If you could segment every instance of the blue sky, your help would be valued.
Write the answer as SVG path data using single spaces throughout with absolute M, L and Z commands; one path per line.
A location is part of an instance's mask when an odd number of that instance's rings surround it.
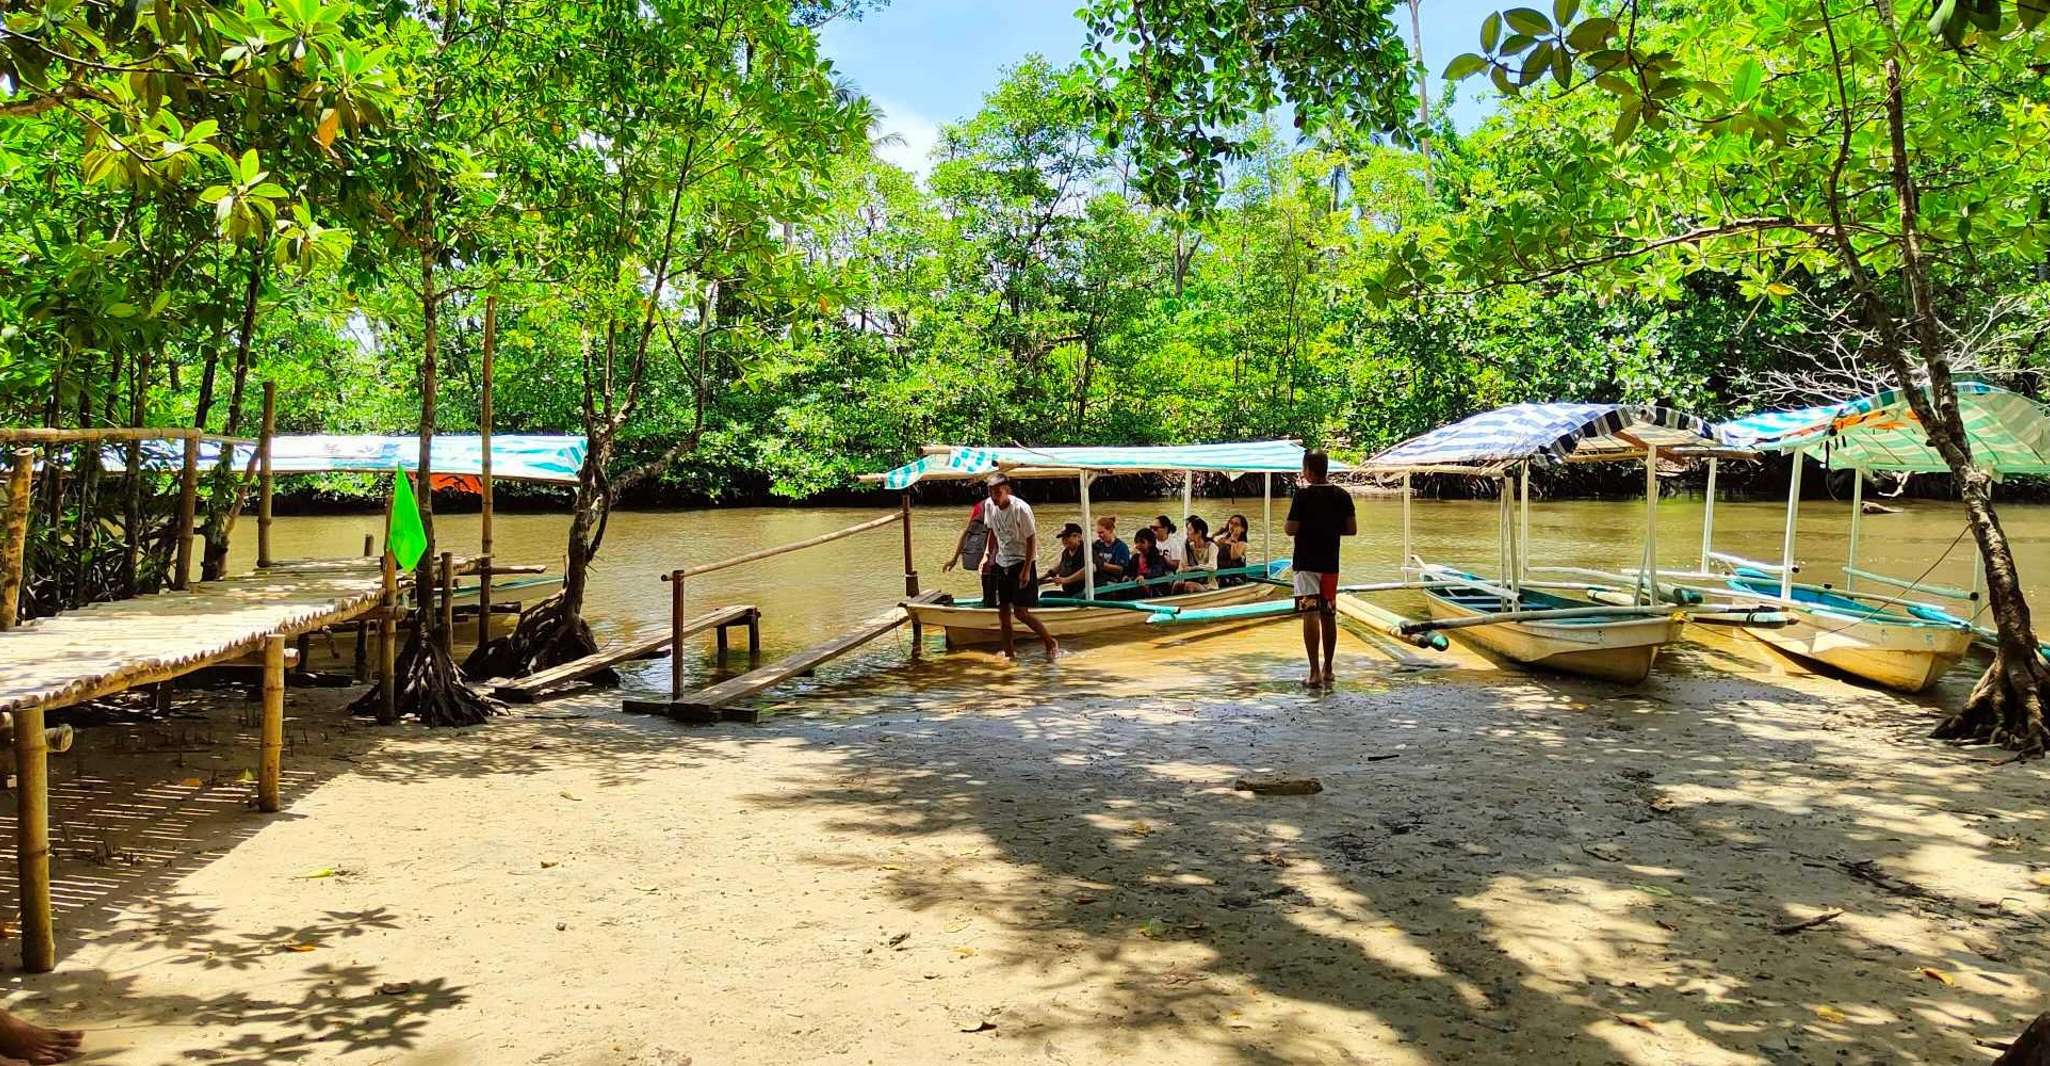
M 1036 51 L 1061 64 L 1078 55 L 1086 35 L 1074 12 L 1082 0 L 894 0 L 858 21 L 837 21 L 822 30 L 824 52 L 886 113 L 885 129 L 904 138 L 904 147 L 885 151 L 894 161 L 922 173 L 940 124 L 963 118 L 978 108 L 982 95 L 995 85 L 1003 68 Z M 1422 11 L 1423 42 L 1436 96 L 1437 74 L 1456 53 L 1475 49 L 1481 19 L 1504 6 L 1503 0 L 1424 0 Z M 1484 112 L 1480 101 L 1463 99 L 1454 112 L 1462 126 L 1471 126 Z M 1407 8 L 1394 12 L 1407 36 Z M 1462 84 L 1467 96 L 1478 91 L 1479 81 Z

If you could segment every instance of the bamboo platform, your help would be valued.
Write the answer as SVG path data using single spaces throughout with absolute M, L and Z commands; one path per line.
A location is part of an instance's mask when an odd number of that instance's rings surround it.
M 670 631 L 665 630 L 659 635 L 635 642 L 619 642 L 577 660 L 539 671 L 518 680 L 495 680 L 487 683 L 492 695 L 509 702 L 529 703 L 548 698 L 551 691 L 620 663 L 655 656 L 671 646 L 675 638 Z M 727 629 L 734 626 L 745 626 L 748 630 L 750 656 L 756 654 L 759 646 L 759 611 L 751 605 L 732 605 L 694 618 L 681 626 L 680 635 L 686 637 L 709 630 L 716 630 L 719 653 L 723 659 L 728 643 Z
M 770 664 L 699 691 L 675 697 L 629 698 L 622 702 L 625 710 L 647 713 L 659 713 L 685 721 L 707 723 L 723 720 L 749 722 L 757 720 L 755 711 L 744 709 L 727 709 L 729 705 L 759 693 L 897 629 L 913 619 L 902 603 L 856 624 L 843 633 Z M 936 602 L 943 593 L 930 592 L 907 599 L 906 603 Z
M 17 776 L 16 799 L 23 966 L 31 972 L 49 972 L 56 964 L 50 869 L 48 749 L 43 712 L 256 654 L 263 665 L 257 792 L 259 810 L 279 810 L 286 639 L 377 609 L 389 596 L 382 560 L 355 558 L 284 563 L 244 576 L 139 598 L 95 604 L 0 631 L 0 710 L 13 718 Z

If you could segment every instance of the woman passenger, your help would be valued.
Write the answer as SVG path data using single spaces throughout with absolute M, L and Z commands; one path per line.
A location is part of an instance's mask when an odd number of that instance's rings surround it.
M 1218 587 L 1214 571 L 1218 568 L 1218 544 L 1210 539 L 1207 522 L 1199 516 L 1190 515 L 1186 520 L 1187 537 L 1182 572 L 1192 575 L 1189 579 L 1178 582 L 1175 587 L 1177 592 L 1195 592 L 1212 590 Z
M 1176 572 L 1176 567 L 1159 548 L 1157 535 L 1152 527 L 1141 527 L 1134 535 L 1132 561 L 1134 579 L 1143 582 L 1136 591 L 1133 598 L 1141 599 L 1171 593 L 1169 582 L 1164 580 L 1154 583 L 1152 579 L 1163 579 Z
M 1217 552 L 1217 566 L 1222 570 L 1244 569 L 1247 565 L 1247 546 L 1249 527 L 1247 519 L 1242 514 L 1234 514 L 1227 519 L 1226 527 L 1216 539 Z M 1227 587 L 1246 583 L 1248 577 L 1243 574 L 1220 575 L 1217 583 L 1219 587 Z

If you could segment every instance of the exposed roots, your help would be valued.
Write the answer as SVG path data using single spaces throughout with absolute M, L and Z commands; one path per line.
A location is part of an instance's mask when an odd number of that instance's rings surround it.
M 1962 708 L 1939 725 L 1932 735 L 1938 739 L 1997 744 L 2016 751 L 2024 758 L 2040 757 L 2046 752 L 2045 692 L 2050 683 L 2050 671 L 2033 649 L 2012 656 L 2002 648 L 1974 687 Z
M 597 642 L 587 622 L 578 614 L 567 609 L 563 594 L 559 592 L 524 613 L 511 634 L 479 646 L 463 664 L 463 672 L 472 679 L 515 678 L 590 655 L 598 650 Z M 593 676 L 592 680 L 602 683 L 617 681 L 616 675 L 608 670 Z
M 432 640 L 423 640 L 417 629 L 395 658 L 396 706 L 398 715 L 412 714 L 428 726 L 467 726 L 481 724 L 492 716 L 504 713 L 504 706 L 474 691 L 465 682 L 453 658 Z M 350 705 L 351 714 L 376 716 L 381 708 L 381 685 L 375 684 Z

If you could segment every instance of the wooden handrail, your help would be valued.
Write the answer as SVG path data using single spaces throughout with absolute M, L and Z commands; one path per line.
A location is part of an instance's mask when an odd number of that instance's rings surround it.
M 763 549 L 711 563 L 703 564 L 664 574 L 661 580 L 670 581 L 677 577 L 688 578 L 806 548 L 816 546 L 905 520 L 901 514 L 893 513 L 855 525 L 795 542 Z

